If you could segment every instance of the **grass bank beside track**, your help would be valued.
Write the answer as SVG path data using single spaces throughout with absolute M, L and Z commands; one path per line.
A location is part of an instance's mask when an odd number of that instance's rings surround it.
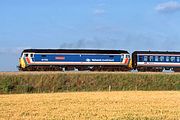
M 64 92 L 87 91 L 110 91 L 108 90 L 115 91 L 131 91 L 135 90 L 152 91 L 159 91 L 180 90 L 180 74 L 178 73 L 133 73 L 127 72 L 129 73 L 123 72 L 3 72 L 1 73 L 0 74 L 0 93 L 29 93 L 60 92 Z

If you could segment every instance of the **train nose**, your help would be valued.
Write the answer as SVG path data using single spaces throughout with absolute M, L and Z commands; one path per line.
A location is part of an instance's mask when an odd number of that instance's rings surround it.
M 26 66 L 23 58 L 19 58 L 19 68 L 25 68 Z

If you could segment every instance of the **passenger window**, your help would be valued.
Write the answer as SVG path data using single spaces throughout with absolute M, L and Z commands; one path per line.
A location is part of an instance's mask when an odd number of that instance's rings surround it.
M 175 57 L 170 57 L 171 62 L 175 62 Z
M 180 57 L 177 57 L 176 60 L 178 62 L 180 62 Z
M 150 61 L 153 61 L 153 56 L 150 56 L 149 60 L 150 58 Z
M 166 56 L 166 62 L 169 62 L 169 56 Z
M 141 56 L 139 56 L 139 62 L 142 62 L 143 61 L 143 57 Z
M 158 62 L 158 58 L 160 57 L 156 56 L 155 57 L 155 61 Z
M 144 56 L 144 61 L 147 62 L 148 58 L 147 60 L 147 56 Z
M 149 63 L 150 60 L 150 56 L 147 56 L 147 60 Z
M 159 56 L 159 58 L 161 62 L 164 61 L 164 56 Z

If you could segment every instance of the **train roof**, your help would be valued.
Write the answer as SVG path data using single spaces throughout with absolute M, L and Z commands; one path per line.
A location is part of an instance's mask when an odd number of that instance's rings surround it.
M 107 50 L 93 49 L 26 49 L 24 50 L 23 51 L 23 52 L 27 52 L 42 53 L 92 53 L 107 54 L 116 54 L 125 53 L 125 54 L 130 52 L 123 50 Z
M 180 52 L 172 51 L 134 51 L 133 54 L 180 54 Z

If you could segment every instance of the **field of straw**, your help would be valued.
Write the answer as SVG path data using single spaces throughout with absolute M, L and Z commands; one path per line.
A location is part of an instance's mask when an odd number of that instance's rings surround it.
M 124 91 L 122 92 L 82 92 L 60 93 L 36 94 L 18 94 L 4 95 L 0 95 L 0 119 L 39 119 L 56 119 L 63 120 L 74 119 L 72 120 L 88 119 L 97 120 L 95 119 L 121 120 L 134 120 L 132 119 L 141 120 L 180 120 L 180 91 L 164 91 L 160 92 L 156 91 L 148 92 L 150 91 Z

